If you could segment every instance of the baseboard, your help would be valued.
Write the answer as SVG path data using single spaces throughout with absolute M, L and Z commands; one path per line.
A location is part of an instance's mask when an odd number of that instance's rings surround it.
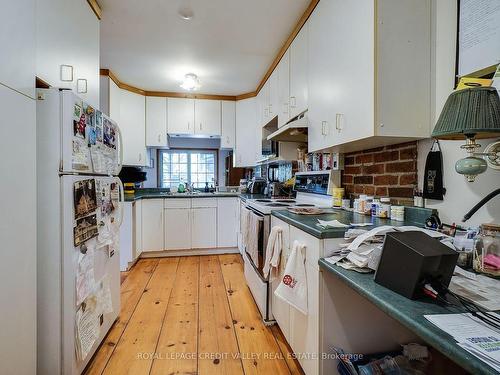
M 172 250 L 157 251 L 145 252 L 141 253 L 140 258 L 170 257 L 186 256 L 209 255 L 214 255 L 229 254 L 240 253 L 239 249 L 236 247 L 232 248 L 220 248 L 198 249 Z

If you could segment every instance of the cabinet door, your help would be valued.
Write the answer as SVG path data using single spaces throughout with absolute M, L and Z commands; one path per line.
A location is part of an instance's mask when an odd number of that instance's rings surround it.
M 0 55 L 0 83 L 35 99 L 35 25 L 35 0 L 17 0 L 2 2 L 2 12 L 4 15 L 0 24 L 0 44 L 2 47 L 2 52 Z
M 152 147 L 167 146 L 167 99 L 160 97 L 146 97 L 146 146 Z
M 133 258 L 136 259 L 141 255 L 142 251 L 142 200 L 138 200 L 134 203 L 133 214 L 133 222 L 134 238 L 133 242 L 134 250 Z
M 192 232 L 191 230 L 192 246 L 193 249 L 202 248 L 213 248 L 217 247 L 217 208 L 197 208 L 192 210 Z
M 294 117 L 304 111 L 308 108 L 308 79 L 307 75 L 308 71 L 308 22 L 306 22 L 290 46 L 290 118 Z
M 222 127 L 221 144 L 221 148 L 232 149 L 235 145 L 236 123 L 236 101 L 222 101 Z
M 168 112 L 167 128 L 169 134 L 194 134 L 194 99 L 176 98 L 168 98 L 167 104 Z
M 125 90 L 121 90 L 120 97 L 120 119 L 119 126 L 122 133 L 123 141 L 123 165 L 144 166 L 147 164 L 146 155 L 145 128 L 145 97 L 141 95 Z
M 235 157 L 235 167 L 247 167 L 255 165 L 257 135 L 256 128 L 256 97 L 242 100 L 236 102 L 236 141 L 234 157 Z M 262 132 L 258 132 L 259 136 Z
M 281 59 L 277 67 L 278 81 L 278 108 L 276 109 L 278 114 L 278 126 L 280 127 L 284 125 L 290 119 L 289 112 L 289 108 L 290 86 L 289 88 L 290 76 L 289 63 L 290 53 L 288 49 Z
M 183 208 L 165 208 L 165 248 L 168 250 L 172 250 L 191 249 L 191 209 Z
M 334 14 L 333 13 L 334 5 L 332 0 L 318 3 L 317 7 L 309 19 L 309 58 L 308 71 L 309 101 L 308 118 L 309 122 L 308 137 L 308 146 L 309 152 L 317 151 L 334 144 L 334 127 L 330 120 L 331 114 L 338 111 L 338 95 L 334 95 L 336 91 L 335 87 L 335 83 L 332 79 L 332 67 L 335 63 L 334 51 L 341 47 L 333 43 L 332 38 L 331 31 Z
M 238 215 L 238 208 L 239 202 L 238 198 L 217 198 L 217 247 L 237 247 L 237 234 L 239 230 L 238 224 L 239 220 Z
M 261 126 L 263 126 L 267 124 L 270 120 L 270 113 L 269 109 L 270 99 L 270 79 L 268 79 L 259 94 L 261 94 L 261 101 L 262 119 Z
M 164 220 L 163 216 L 164 212 L 162 199 L 145 199 L 142 203 L 142 251 L 146 252 L 149 251 L 160 251 L 164 249 Z
M 221 136 L 221 102 L 217 100 L 201 99 L 195 99 L 195 134 Z
M 278 74 L 278 69 L 275 69 L 271 75 L 269 81 L 269 119 L 271 120 L 278 116 L 280 107 L 279 102 L 279 91 L 278 78 L 279 72 Z

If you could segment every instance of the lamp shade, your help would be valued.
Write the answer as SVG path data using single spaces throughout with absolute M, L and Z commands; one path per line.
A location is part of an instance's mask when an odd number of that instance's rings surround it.
M 454 91 L 448 98 L 432 133 L 432 137 L 437 139 L 458 140 L 466 138 L 492 138 L 500 135 L 500 99 L 497 90 L 492 87 L 477 87 Z

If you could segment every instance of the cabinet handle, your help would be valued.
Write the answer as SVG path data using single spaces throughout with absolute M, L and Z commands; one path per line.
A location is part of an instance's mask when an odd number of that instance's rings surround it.
M 327 129 L 328 122 L 326 121 L 322 121 L 322 135 L 326 135 L 328 134 Z
M 188 131 L 190 128 L 190 122 L 188 120 Z
M 161 134 L 158 134 L 158 142 L 161 142 Z
M 200 123 L 200 130 L 202 130 L 202 123 Z
M 141 161 L 142 159 L 142 153 L 139 153 L 138 156 L 138 160 Z
M 226 136 L 226 143 L 229 144 L 230 143 L 229 136 Z
M 340 132 L 343 128 L 343 123 L 342 125 L 343 119 L 343 114 L 339 113 L 337 113 L 336 116 L 336 129 Z
M 292 96 L 290 98 L 290 106 L 291 108 L 295 108 L 296 106 L 296 97 Z

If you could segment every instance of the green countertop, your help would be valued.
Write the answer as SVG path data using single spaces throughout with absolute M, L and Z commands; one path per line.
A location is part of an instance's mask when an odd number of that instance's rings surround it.
M 333 275 L 342 281 L 355 291 L 370 301 L 383 311 L 406 327 L 434 348 L 468 371 L 473 374 L 498 374 L 498 372 L 457 345 L 455 340 L 449 335 L 435 326 L 424 318 L 424 315 L 433 314 L 445 314 L 461 312 L 458 308 L 446 308 L 430 302 L 410 300 L 374 282 L 372 274 L 363 274 L 330 264 L 323 259 L 319 259 L 319 265 L 322 270 Z
M 272 215 L 294 226 L 319 239 L 334 238 L 342 238 L 347 228 L 332 228 L 324 229 L 318 226 L 318 219 L 329 221 L 335 219 L 344 224 L 359 223 L 371 223 L 372 225 L 359 228 L 369 230 L 382 225 L 400 226 L 405 225 L 416 225 L 421 226 L 423 221 L 407 221 L 403 222 L 373 217 L 339 209 L 326 209 L 324 214 L 316 215 L 300 215 L 284 210 L 272 211 Z
M 202 192 L 191 194 L 183 193 L 179 193 L 171 194 L 165 189 L 137 189 L 134 194 L 124 194 L 125 202 L 131 202 L 142 199 L 161 199 L 168 198 L 166 199 L 185 198 L 209 198 L 232 197 L 239 197 L 241 193 L 224 192 L 206 193 Z

